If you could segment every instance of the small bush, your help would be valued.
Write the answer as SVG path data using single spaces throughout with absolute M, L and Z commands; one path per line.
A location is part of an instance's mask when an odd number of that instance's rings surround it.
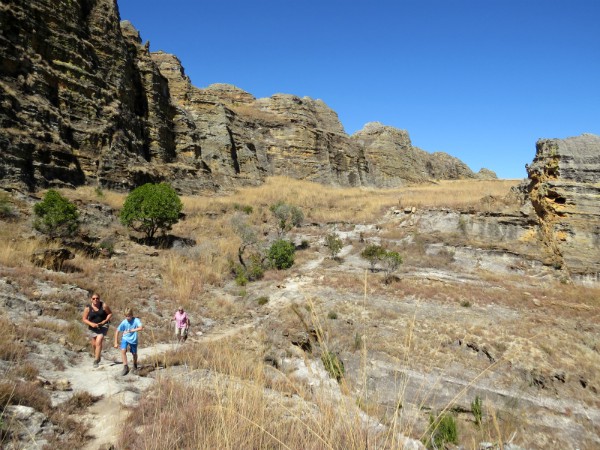
M 463 307 L 467 308 L 472 306 L 471 302 L 467 300 L 462 300 L 464 301 L 461 301 L 460 305 Z
M 42 201 L 34 205 L 34 213 L 36 217 L 33 224 L 35 229 L 51 238 L 66 237 L 73 236 L 77 231 L 79 227 L 79 214 L 76 206 L 63 196 L 56 190 L 50 189 L 45 195 Z
M 382 264 L 384 269 L 386 281 L 390 281 L 393 275 L 397 270 L 403 261 L 399 253 L 394 251 L 385 251 L 381 257 Z
M 334 352 L 327 351 L 322 354 L 321 359 L 323 363 L 326 370 L 332 378 L 336 379 L 339 383 L 343 377 L 345 371 L 343 362 L 339 358 Z
M 252 214 L 253 210 L 253 207 L 250 205 L 241 205 L 236 203 L 236 204 L 233 205 L 235 211 L 240 211 L 248 215 Z
M 277 220 L 277 227 L 279 235 L 281 236 L 294 227 L 298 227 L 302 224 L 304 217 L 303 213 L 300 208 L 292 205 L 289 205 L 282 201 L 280 201 L 270 206 L 270 210 Z
M 305 239 L 303 239 L 298 247 L 298 249 L 304 250 L 309 248 L 310 246 L 309 241 Z
M 13 206 L 8 195 L 4 192 L 0 192 L 0 219 L 10 219 L 16 216 Z
M 261 306 L 264 305 L 269 302 L 269 297 L 265 296 L 262 296 L 257 299 L 258 306 L 259 305 Z
M 334 311 L 329 311 L 328 315 L 328 319 L 334 320 L 338 319 L 338 316 L 336 312 Z
M 293 265 L 295 256 L 295 246 L 291 242 L 284 240 L 276 240 L 271 246 L 268 252 L 268 259 L 272 267 L 280 270 L 289 268 Z
M 325 236 L 325 245 L 329 250 L 331 257 L 335 259 L 341 250 L 343 246 L 343 242 L 337 233 L 333 233 Z
M 444 414 L 435 418 L 431 414 L 429 420 L 430 424 L 429 428 L 431 431 L 430 437 L 426 440 L 425 445 L 430 449 L 438 449 L 445 448 L 446 443 L 458 444 L 458 435 L 456 422 L 454 417 L 449 414 Z
M 482 406 L 482 402 L 481 398 L 477 395 L 473 401 L 471 403 L 471 407 L 472 413 L 474 417 L 475 423 L 479 426 L 481 426 L 483 414 Z
M 371 271 L 374 271 L 377 264 L 382 259 L 386 252 L 385 248 L 379 245 L 371 244 L 366 247 L 361 253 L 361 257 L 369 262 L 371 267 Z

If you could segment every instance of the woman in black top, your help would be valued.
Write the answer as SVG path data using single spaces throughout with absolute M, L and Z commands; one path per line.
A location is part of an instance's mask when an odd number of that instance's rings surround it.
M 82 317 L 82 321 L 87 324 L 91 334 L 90 335 L 94 360 L 93 367 L 97 367 L 100 361 L 104 338 L 107 332 L 112 314 L 111 309 L 101 301 L 99 295 L 94 293 L 91 298 L 91 304 L 85 308 Z

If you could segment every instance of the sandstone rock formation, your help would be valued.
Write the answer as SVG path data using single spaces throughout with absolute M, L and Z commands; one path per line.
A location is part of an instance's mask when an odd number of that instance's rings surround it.
M 562 267 L 569 272 L 584 280 L 591 277 L 596 282 L 600 273 L 600 188 L 600 136 L 589 134 L 565 139 L 543 139 L 538 141 L 536 147 L 536 155 L 532 164 L 527 167 L 530 182 L 526 189 L 537 214 L 540 225 L 541 239 L 544 245 L 544 257 L 557 267 Z
M 346 134 L 336 114 L 322 101 L 282 94 L 259 100 L 234 86 L 219 84 L 200 89 L 192 86 L 177 57 L 160 52 L 151 53 L 132 24 L 120 21 L 115 0 L 90 0 L 83 2 L 60 0 L 42 0 L 34 2 L 6 0 L 0 8 L 0 116 L 0 177 L 2 185 L 33 189 L 46 187 L 96 184 L 115 189 L 129 189 L 144 182 L 169 180 L 182 194 L 259 183 L 268 175 L 281 175 L 346 186 L 394 186 L 410 181 L 420 181 L 436 178 L 460 178 L 477 176 L 461 162 L 445 154 L 429 154 L 412 146 L 406 132 L 387 127 L 370 125 L 353 137 Z

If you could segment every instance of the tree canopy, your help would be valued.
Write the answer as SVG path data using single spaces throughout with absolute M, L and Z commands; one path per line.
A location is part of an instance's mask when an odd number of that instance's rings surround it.
M 179 221 L 179 216 L 182 210 L 183 205 L 179 197 L 173 188 L 169 184 L 165 183 L 156 184 L 148 183 L 135 189 L 127 196 L 120 214 L 120 221 L 126 226 L 136 231 L 144 233 L 148 239 L 152 239 L 159 230 L 164 234 L 167 231 L 171 230 L 172 226 Z

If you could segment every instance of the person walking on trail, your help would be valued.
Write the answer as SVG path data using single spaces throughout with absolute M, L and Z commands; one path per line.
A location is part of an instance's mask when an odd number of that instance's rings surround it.
M 98 367 L 100 361 L 104 338 L 108 331 L 110 321 L 112 317 L 112 312 L 108 305 L 101 301 L 100 297 L 97 293 L 93 293 L 91 297 L 91 304 L 85 307 L 82 316 L 83 323 L 87 324 L 89 329 L 92 348 L 92 353 L 94 358 L 93 367 Z
M 133 317 L 133 308 L 127 308 L 125 311 L 125 319 L 123 320 L 115 331 L 114 340 L 114 348 L 119 348 L 118 339 L 120 333 L 122 333 L 122 337 L 120 346 L 123 365 L 122 375 L 124 376 L 129 373 L 129 368 L 127 360 L 127 350 L 129 350 L 132 355 L 133 363 L 133 367 L 136 372 L 138 368 L 137 363 L 138 357 L 137 353 L 138 343 L 138 332 L 143 330 L 142 323 L 139 318 Z
M 186 341 L 188 335 L 188 331 L 190 326 L 190 322 L 189 318 L 187 314 L 184 310 L 183 306 L 179 306 L 178 310 L 175 313 L 173 319 L 175 322 L 175 334 L 178 340 L 178 343 Z

